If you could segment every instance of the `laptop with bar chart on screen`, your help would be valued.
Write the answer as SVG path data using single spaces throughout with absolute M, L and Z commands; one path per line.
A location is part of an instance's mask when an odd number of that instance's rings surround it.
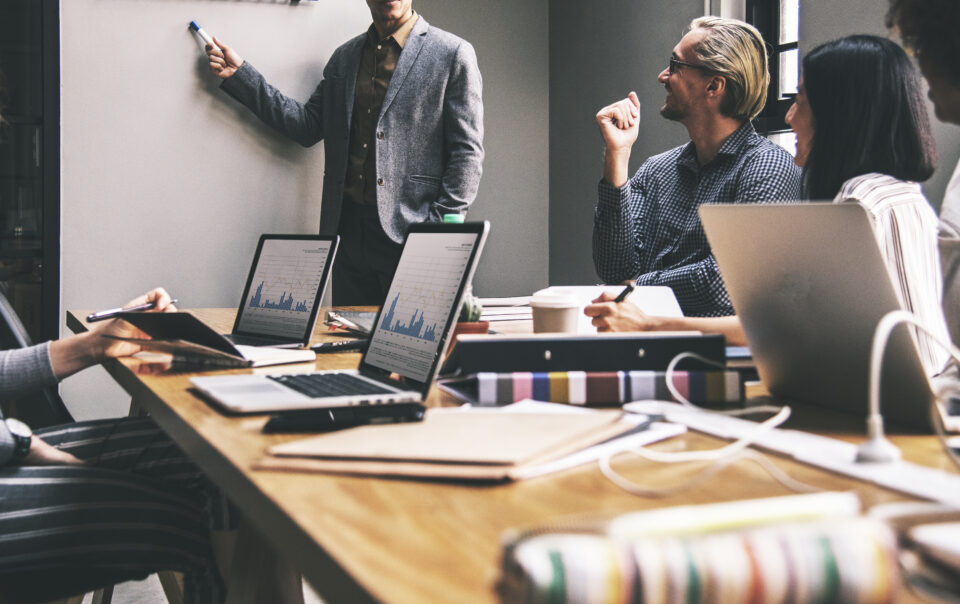
M 339 236 L 263 234 L 260 238 L 243 292 L 232 332 L 224 336 L 234 344 L 252 346 L 301 347 L 309 345 L 339 243 Z
M 472 280 L 489 228 L 488 222 L 470 222 L 461 224 L 421 224 L 412 226 L 403 247 L 400 260 L 385 301 L 376 317 L 370 342 L 357 370 L 318 371 L 302 374 L 208 376 L 191 378 L 191 383 L 207 397 L 229 411 L 241 413 L 255 413 L 310 408 L 407 402 L 418 402 L 424 400 L 435 378 L 447 347 L 467 287 Z

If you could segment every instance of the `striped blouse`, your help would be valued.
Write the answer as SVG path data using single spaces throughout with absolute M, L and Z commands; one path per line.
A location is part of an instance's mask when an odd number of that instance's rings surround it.
M 913 314 L 929 329 L 943 338 L 950 339 L 941 306 L 942 280 L 937 241 L 938 219 L 922 192 L 919 183 L 903 181 L 880 173 L 870 173 L 855 177 L 845 182 L 834 202 L 859 202 L 867 211 L 871 219 L 879 248 L 888 268 L 895 291 L 903 308 Z M 929 376 L 939 373 L 947 362 L 947 353 L 940 346 L 914 331 L 921 360 Z
M 944 284 L 943 307 L 954 344 L 960 344 L 960 161 L 958 163 L 947 187 L 940 212 L 940 225 L 939 242 Z

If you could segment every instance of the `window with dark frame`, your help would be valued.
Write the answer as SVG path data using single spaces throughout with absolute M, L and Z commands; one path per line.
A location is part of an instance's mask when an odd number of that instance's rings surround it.
M 754 121 L 754 125 L 758 132 L 788 148 L 795 147 L 795 139 L 786 124 L 784 118 L 797 93 L 800 63 L 799 48 L 799 0 L 746 0 L 746 20 L 758 29 L 767 43 L 771 78 L 766 103 L 762 111 Z

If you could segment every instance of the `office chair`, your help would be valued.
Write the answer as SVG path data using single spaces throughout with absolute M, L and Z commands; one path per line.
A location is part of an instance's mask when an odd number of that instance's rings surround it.
M 75 421 L 54 387 L 47 387 L 35 393 L 23 396 L 14 401 L 0 401 L 0 417 L 6 414 L 14 415 L 35 429 Z M 8 299 L 0 292 L 0 349 L 26 348 L 34 344 Z

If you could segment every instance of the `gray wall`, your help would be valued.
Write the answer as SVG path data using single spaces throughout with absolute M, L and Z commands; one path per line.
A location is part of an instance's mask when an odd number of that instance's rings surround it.
M 70 0 L 61 7 L 62 69 L 62 309 L 112 307 L 152 287 L 162 284 L 188 307 L 235 306 L 260 232 L 316 232 L 322 184 L 323 144 L 306 149 L 270 131 L 218 89 L 186 24 L 193 18 L 256 65 L 274 85 L 295 98 L 306 99 L 317 84 L 327 58 L 338 45 L 369 27 L 369 10 L 362 0 L 326 0 L 293 6 L 281 1 L 119 0 Z M 480 296 L 526 293 L 547 284 L 547 0 L 524 1 L 496 0 L 471 5 L 425 0 L 414 3 L 431 23 L 469 39 L 476 48 L 484 81 L 486 148 L 485 173 L 472 218 L 490 219 L 494 225 L 474 287 Z M 126 413 L 127 399 L 102 369 L 93 369 L 66 380 L 63 395 L 79 418 Z
M 591 254 L 593 211 L 597 197 L 597 184 L 602 174 L 602 141 L 595 119 L 598 109 L 636 90 L 641 102 L 641 121 L 638 140 L 631 155 L 631 172 L 647 157 L 688 141 L 685 128 L 658 115 L 666 93 L 656 78 L 668 62 L 671 52 L 692 18 L 703 14 L 703 0 L 611 0 L 603 3 L 602 12 L 594 4 L 571 0 L 554 0 L 550 6 L 550 284 L 584 284 L 597 282 Z
M 482 3 L 444 0 L 414 0 L 414 6 L 430 23 L 468 39 L 475 46 L 482 75 L 485 116 L 485 159 L 478 197 L 469 213 L 469 220 L 490 219 L 492 226 L 474 284 L 475 293 L 481 296 L 507 296 L 528 294 L 547 285 L 548 259 L 547 255 L 548 189 L 548 37 L 547 24 L 548 0 L 486 0 Z
M 292 144 L 249 118 L 244 109 L 216 88 L 218 81 L 207 70 L 201 49 L 186 26 L 193 18 L 264 71 L 279 88 L 304 99 L 314 88 L 328 55 L 351 33 L 364 30 L 370 19 L 365 4 L 353 0 L 331 0 L 294 6 L 272 2 L 205 2 L 177 0 L 72 0 L 61 3 L 62 295 L 62 309 L 113 307 L 152 287 L 163 285 L 189 307 L 235 305 L 260 232 L 314 232 L 318 229 L 323 157 L 322 144 L 308 150 Z M 64 396 L 78 417 L 124 414 L 128 402 L 102 369 L 97 368 L 68 379 L 63 386 Z

